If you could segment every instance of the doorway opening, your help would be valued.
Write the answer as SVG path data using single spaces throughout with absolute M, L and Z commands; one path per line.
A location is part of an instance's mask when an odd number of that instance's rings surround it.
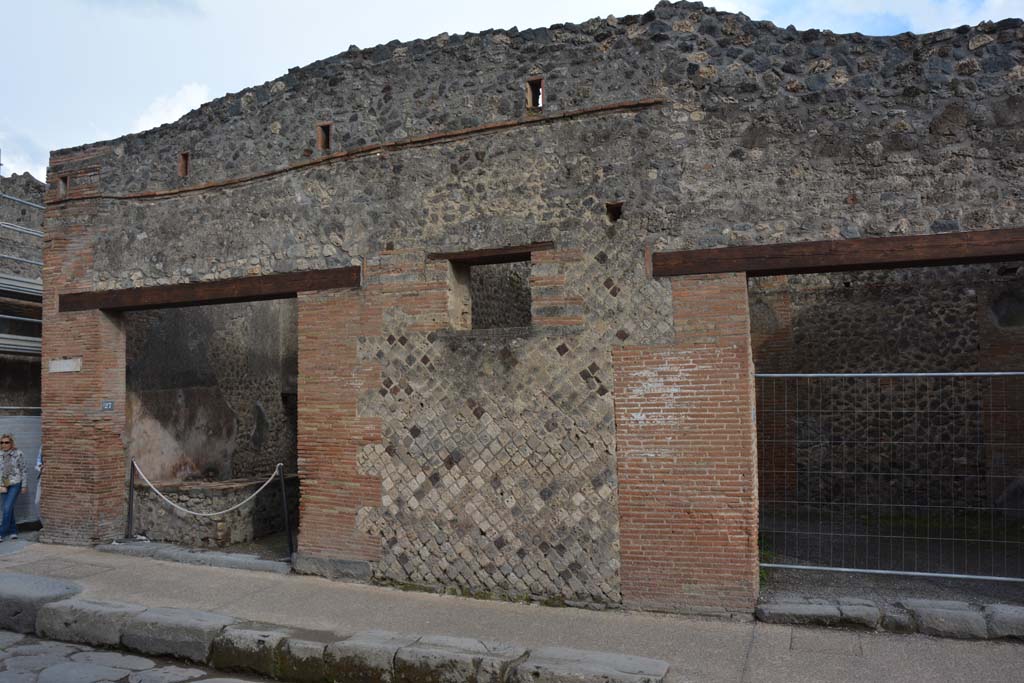
M 274 473 L 278 463 L 283 464 L 289 521 L 293 533 L 298 524 L 297 425 L 297 301 L 292 298 L 125 312 L 123 316 L 126 336 L 126 454 L 164 495 L 181 506 L 201 513 L 228 509 L 247 499 Z M 135 478 L 133 531 L 150 539 L 199 548 L 213 548 L 252 553 L 268 559 L 282 559 L 289 554 L 280 484 L 274 483 L 249 502 L 221 517 L 200 517 L 175 513 L 140 478 Z
M 1024 365 L 1024 270 L 1015 263 L 990 264 L 750 278 L 749 285 L 757 400 L 761 564 L 770 570 L 769 591 L 819 592 L 840 584 L 851 594 L 887 593 L 930 597 L 951 591 L 983 602 L 1010 601 L 1024 579 Z

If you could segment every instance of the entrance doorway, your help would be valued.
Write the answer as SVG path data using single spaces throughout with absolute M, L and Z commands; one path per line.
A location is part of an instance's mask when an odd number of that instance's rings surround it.
M 285 474 L 291 524 L 298 524 L 297 441 L 297 327 L 295 298 L 123 313 L 126 340 L 126 455 L 165 497 L 184 508 L 204 513 L 229 509 L 248 498 L 282 465 Z M 280 486 L 270 486 L 250 502 L 226 514 L 208 518 L 175 513 L 139 476 L 135 478 L 133 532 L 153 540 L 205 548 L 238 549 L 278 560 L 288 555 Z
M 750 278 L 752 342 L 756 372 L 760 560 L 765 568 L 1000 581 L 1024 581 L 1024 375 L 1020 361 L 1024 347 L 1024 316 L 1017 316 L 1015 302 L 1024 300 L 1024 270 L 1013 263 Z

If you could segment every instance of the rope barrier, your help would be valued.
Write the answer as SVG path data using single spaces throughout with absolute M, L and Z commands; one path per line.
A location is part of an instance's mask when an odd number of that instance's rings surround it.
M 278 475 L 283 469 L 283 464 L 278 463 L 274 471 L 262 486 L 244 500 L 237 504 L 227 509 L 221 511 L 208 513 L 192 511 L 179 505 L 171 500 L 152 484 L 141 469 L 133 459 L 132 465 L 142 478 L 146 485 L 150 488 L 165 502 L 174 508 L 184 513 L 200 517 L 213 517 L 225 514 L 241 507 L 249 502 L 265 489 Z

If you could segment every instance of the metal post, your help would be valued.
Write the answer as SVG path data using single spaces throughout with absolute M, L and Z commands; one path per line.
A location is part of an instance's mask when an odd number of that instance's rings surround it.
M 290 562 L 295 551 L 294 542 L 290 522 L 284 470 L 283 465 L 279 463 L 277 466 L 278 474 L 280 480 L 283 511 L 283 516 L 288 544 L 288 556 Z
M 135 460 L 133 458 L 130 463 L 130 472 L 128 486 L 128 503 L 127 518 L 125 534 L 125 539 L 132 539 L 133 524 L 134 504 Z

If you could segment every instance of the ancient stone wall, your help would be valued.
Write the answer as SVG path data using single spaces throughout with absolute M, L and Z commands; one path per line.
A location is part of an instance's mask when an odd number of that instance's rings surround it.
M 124 318 L 127 334 L 127 380 L 129 420 L 127 454 L 139 462 L 148 476 L 163 479 L 231 479 L 269 474 L 280 461 L 290 473 L 296 470 L 296 353 L 295 302 L 287 300 L 128 313 Z
M 991 506 L 1024 470 L 1016 445 L 1024 436 L 1019 420 L 1024 379 L 936 378 L 849 378 L 785 379 L 765 379 L 760 385 L 762 485 L 763 497 L 825 503 L 968 506 Z M 1020 316 L 1021 273 L 1017 263 L 988 265 L 751 279 L 752 334 L 758 371 L 790 373 L 961 373 L 1021 370 L 1024 350 Z M 788 485 L 777 480 L 789 469 Z
M 997 228 L 1022 225 L 1024 30 L 1018 20 L 917 36 L 883 38 L 790 30 L 685 3 L 663 4 L 642 16 L 593 20 L 525 31 L 502 30 L 354 49 L 203 106 L 174 124 L 112 141 L 53 153 L 48 218 L 53 234 L 51 292 L 123 288 L 355 265 L 364 267 L 361 290 L 299 296 L 299 471 L 303 488 L 299 567 L 511 595 L 559 596 L 567 600 L 732 611 L 749 610 L 757 578 L 749 546 L 756 533 L 749 433 L 711 446 L 725 459 L 723 471 L 697 487 L 683 463 L 666 471 L 664 508 L 624 528 L 618 466 L 616 353 L 681 344 L 670 283 L 651 278 L 645 266 L 651 250 Z M 533 253 L 529 269 L 531 326 L 525 333 L 459 329 L 448 316 L 453 268 L 426 255 L 547 242 L 555 249 Z M 620 549 L 643 547 L 645 524 L 657 526 L 657 514 L 681 514 L 703 494 L 701 514 L 718 532 L 702 536 L 681 521 L 685 549 L 664 548 L 666 570 L 624 582 Z M 680 383 L 723 370 L 724 356 L 704 345 L 697 313 L 687 344 L 695 363 Z M 686 579 L 687 566 L 735 541 L 740 544 L 701 568 L 706 577 L 726 566 L 737 568 L 729 585 Z M 527 110 L 526 79 L 544 78 L 544 108 Z M 730 386 L 745 388 L 743 364 L 728 367 Z M 318 144 L 317 128 L 332 123 L 330 150 Z M 47 396 L 58 402 L 70 388 L 54 380 Z M 178 154 L 190 153 L 191 173 L 178 176 Z M 665 406 L 699 418 L 665 396 Z M 50 304 L 46 315 L 67 325 Z M 67 350 L 55 340 L 46 355 Z
M 9 197 L 0 197 L 0 222 L 41 231 L 43 222 L 43 210 L 8 198 L 12 197 L 42 206 L 46 186 L 28 173 L 24 173 L 0 178 L 0 192 Z M 0 254 L 30 261 L 41 262 L 43 244 L 40 237 L 3 227 L 0 231 Z M 41 265 L 7 258 L 0 258 L 0 272 L 38 280 L 41 276 Z
M 180 512 L 169 506 L 142 482 L 136 482 L 133 533 L 144 536 L 153 541 L 163 541 L 191 547 L 217 548 L 248 542 L 285 530 L 280 484 L 276 479 L 250 502 L 226 514 L 213 517 L 197 517 Z M 189 510 L 208 513 L 226 510 L 237 505 L 255 493 L 264 482 L 266 478 L 212 482 L 179 482 L 175 481 L 155 482 L 156 486 L 172 501 Z M 286 478 L 290 522 L 297 520 L 299 501 L 298 479 L 293 475 Z
M 994 307 L 1005 311 L 1005 328 L 1014 326 L 1015 294 L 1024 283 L 1014 264 L 933 268 L 788 277 L 780 284 L 775 279 L 751 278 L 751 304 L 755 362 L 769 372 L 816 373 L 923 372 L 964 372 L 992 370 L 982 351 L 980 315 L 997 316 Z M 781 335 L 787 338 L 793 353 L 771 343 Z M 1003 304 L 984 304 L 994 296 Z
M 528 263 L 511 263 L 475 266 L 470 269 L 471 327 L 477 329 L 520 327 L 528 327 L 531 322 L 531 294 L 529 285 L 530 269 Z

